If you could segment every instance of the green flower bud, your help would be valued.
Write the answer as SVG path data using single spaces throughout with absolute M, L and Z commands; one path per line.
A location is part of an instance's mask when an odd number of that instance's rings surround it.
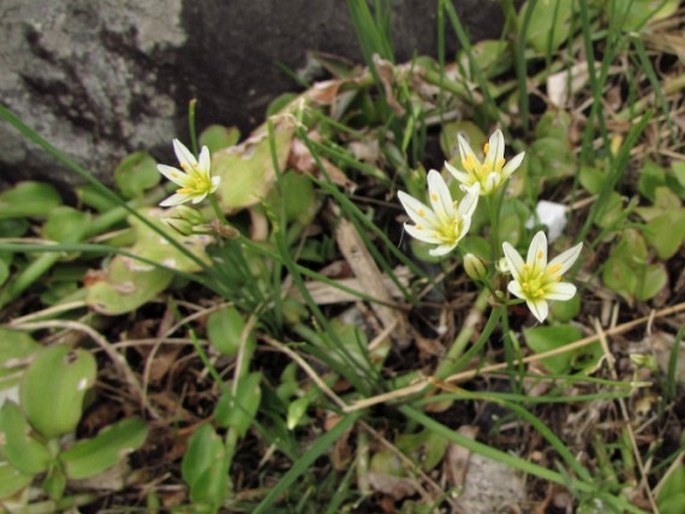
M 163 218 L 163 221 L 169 226 L 181 235 L 186 236 L 193 234 L 193 225 L 186 220 L 178 218 Z
M 471 253 L 467 253 L 464 257 L 463 264 L 466 273 L 473 281 L 484 281 L 487 279 L 488 271 L 482 259 Z
M 190 207 L 186 205 L 178 205 L 172 209 L 170 216 L 174 218 L 182 219 L 188 221 L 191 225 L 195 226 L 203 224 L 205 221 L 203 214 L 198 210 L 194 208 Z

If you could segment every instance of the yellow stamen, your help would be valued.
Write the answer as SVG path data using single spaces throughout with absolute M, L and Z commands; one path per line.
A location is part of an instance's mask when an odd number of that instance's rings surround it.
M 542 259 L 544 255 L 544 252 L 542 250 L 538 250 L 538 251 L 536 255 L 537 260 L 538 259 Z
M 421 208 L 417 210 L 417 214 L 422 217 L 424 217 L 426 213 L 424 209 Z
M 505 159 L 503 158 L 499 158 L 501 159 L 498 159 L 495 165 L 495 167 L 497 171 L 501 171 L 505 163 Z
M 489 142 L 486 142 L 483 147 L 483 151 L 486 155 L 488 154 L 490 149 L 490 145 Z
M 438 195 L 435 193 L 431 193 L 430 197 L 433 202 L 434 202 L 438 200 Z

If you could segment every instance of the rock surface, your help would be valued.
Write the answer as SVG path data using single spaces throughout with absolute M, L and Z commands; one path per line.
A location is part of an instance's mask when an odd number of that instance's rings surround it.
M 261 121 L 269 101 L 282 92 L 299 90 L 297 85 L 278 65 L 297 71 L 305 66 L 307 49 L 328 52 L 362 62 L 345 1 L 339 0 L 316 0 L 316 9 L 311 0 L 199 0 L 62 0 L 54 3 L 41 0 L 3 0 L 0 6 L 0 32 L 4 35 L 0 53 L 0 102 L 41 135 L 104 180 L 108 180 L 116 163 L 127 153 L 143 148 L 156 150 L 159 158 L 171 159 L 170 140 L 177 136 L 187 141 L 187 101 L 198 97 L 198 127 L 213 123 L 239 126 L 244 133 Z M 5 123 L 0 121 L 0 175 L 11 182 L 27 178 L 45 179 L 58 183 L 72 182 L 73 176 Z M 411 58 L 414 53 L 436 56 L 437 27 L 435 5 L 421 0 L 398 0 L 393 2 L 393 33 L 398 63 Z M 455 4 L 474 40 L 498 36 L 503 22 L 498 1 L 461 0 Z M 457 45 L 448 40 L 448 51 L 453 52 Z

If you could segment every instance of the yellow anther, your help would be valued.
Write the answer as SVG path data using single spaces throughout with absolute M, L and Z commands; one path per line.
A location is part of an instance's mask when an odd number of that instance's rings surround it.
M 495 167 L 497 171 L 501 171 L 505 163 L 505 159 L 503 158 L 499 158 L 501 159 L 498 159 L 495 165 Z
M 489 142 L 486 142 L 483 147 L 483 151 L 486 155 L 488 154 L 490 149 L 490 145 Z
M 431 193 L 430 197 L 433 202 L 434 202 L 438 200 L 438 195 L 435 193 Z
M 474 164 L 475 166 L 473 155 L 469 154 L 463 159 L 462 160 L 462 164 L 466 171 L 468 172 L 472 172 L 474 168 Z
M 542 250 L 538 250 L 538 252 L 536 254 L 536 258 L 538 259 L 542 259 L 544 256 L 544 252 Z
M 552 265 L 550 265 L 547 269 L 547 273 L 553 275 L 557 274 L 561 268 L 561 264 L 560 263 L 556 263 Z
M 424 217 L 426 213 L 424 209 L 421 208 L 417 210 L 417 214 L 422 217 Z

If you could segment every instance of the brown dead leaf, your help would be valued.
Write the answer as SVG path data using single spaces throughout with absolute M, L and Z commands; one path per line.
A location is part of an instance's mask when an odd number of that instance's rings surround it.
M 401 106 L 396 97 L 393 90 L 393 84 L 395 80 L 395 70 L 394 65 L 390 62 L 381 58 L 378 54 L 374 54 L 373 58 L 373 62 L 383 86 L 386 100 L 390 108 L 399 116 L 403 116 L 405 113 L 405 109 Z
M 297 171 L 320 176 L 321 173 L 315 160 L 311 153 L 305 144 L 298 139 L 294 139 L 291 146 L 290 153 L 288 157 L 288 165 Z M 320 157 L 319 160 L 324 167 L 327 175 L 333 183 L 348 190 L 356 190 L 357 184 L 346 176 L 344 172 L 325 158 Z M 313 140 L 317 139 L 316 134 L 310 134 Z
M 336 230 L 336 241 L 343 255 L 349 264 L 361 286 L 360 291 L 387 303 L 392 303 L 392 295 L 385 285 L 383 276 L 370 253 L 366 247 L 355 226 L 346 219 L 341 219 Z M 372 303 L 371 307 L 380 320 L 384 328 L 398 324 L 393 334 L 393 338 L 401 345 L 408 344 L 407 326 L 404 314 L 400 311 L 381 304 Z

